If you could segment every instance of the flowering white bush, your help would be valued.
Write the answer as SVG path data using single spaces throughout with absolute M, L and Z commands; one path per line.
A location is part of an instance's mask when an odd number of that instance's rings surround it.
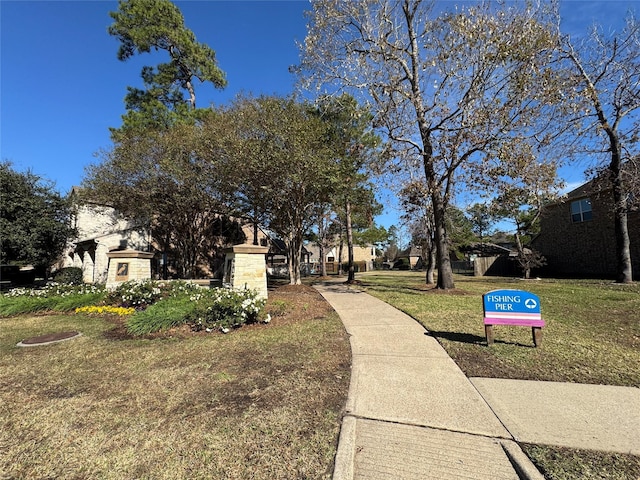
M 101 286 L 89 285 L 78 285 L 51 283 L 45 287 L 36 289 L 16 288 L 0 296 L 0 314 L 9 316 L 24 313 L 40 311 L 56 311 L 63 312 L 87 305 L 100 303 L 105 297 L 105 291 Z
M 61 297 L 67 297 L 73 295 L 80 295 L 100 293 L 104 292 L 104 287 L 100 285 L 82 284 L 84 285 L 61 284 L 63 283 L 50 282 L 45 287 L 36 289 L 19 288 L 15 288 L 3 294 L 8 297 L 18 297 L 22 296 L 37 297 L 52 297 L 56 296 Z
M 143 280 L 133 280 L 121 283 L 109 294 L 108 302 L 116 304 L 124 307 L 143 308 L 154 303 L 164 296 L 162 290 L 157 282 L 149 279 Z
M 201 305 L 192 324 L 195 330 L 209 329 L 208 330 L 218 329 L 226 333 L 232 328 L 248 323 L 254 323 L 258 321 L 265 305 L 265 300 L 257 298 L 257 292 L 253 290 L 236 290 L 224 288 L 216 288 L 200 292 L 191 297 Z
M 127 329 L 132 333 L 137 335 L 150 333 L 188 323 L 194 330 L 219 331 L 226 333 L 232 329 L 247 323 L 259 322 L 266 301 L 257 298 L 257 292 L 250 290 L 233 290 L 225 288 L 205 288 L 183 282 L 172 282 L 166 285 L 145 284 L 142 293 L 137 290 L 139 286 L 131 285 L 128 296 L 124 294 L 128 301 L 132 301 L 130 289 L 137 292 L 137 297 L 147 301 L 147 292 L 153 292 L 153 288 L 160 289 L 162 298 L 154 304 L 149 304 L 147 310 L 138 309 L 127 321 Z

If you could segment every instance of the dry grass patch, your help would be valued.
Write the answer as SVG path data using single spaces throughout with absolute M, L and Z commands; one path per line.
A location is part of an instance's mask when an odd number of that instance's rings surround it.
M 340 321 L 314 290 L 301 286 L 296 293 L 271 291 L 269 300 L 309 305 L 307 314 L 301 315 L 298 307 L 273 319 L 271 324 L 243 327 L 228 335 L 192 333 L 183 328 L 145 339 L 129 339 L 119 325 L 83 315 L 0 318 L 0 406 L 0 478 L 201 479 L 328 478 L 332 469 L 340 418 L 348 387 L 350 355 L 348 341 Z M 64 343 L 26 349 L 14 347 L 20 339 L 58 329 L 83 331 L 83 336 Z
M 548 480 L 573 480 L 596 479 L 621 480 L 636 480 L 640 478 L 640 457 L 615 453 L 596 452 L 585 450 L 577 450 L 560 447 L 529 445 L 524 443 L 523 449 Z

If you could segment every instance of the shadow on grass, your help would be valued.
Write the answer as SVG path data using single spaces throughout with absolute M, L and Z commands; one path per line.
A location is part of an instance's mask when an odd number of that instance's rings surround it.
M 416 287 L 401 285 L 386 286 L 374 283 L 367 283 L 366 281 L 362 281 L 361 286 L 362 286 L 374 291 L 389 292 L 395 292 L 408 294 L 413 295 L 422 295 L 429 291 L 433 289 L 433 287 L 425 288 L 427 287 Z
M 486 339 L 485 337 L 467 333 L 452 332 L 432 331 L 433 330 L 424 333 L 434 337 L 437 339 L 445 339 L 453 342 L 464 343 L 475 345 L 487 346 Z M 511 342 L 495 339 L 493 343 L 500 344 L 511 345 L 529 348 L 535 348 L 535 345 L 529 345 L 516 342 Z

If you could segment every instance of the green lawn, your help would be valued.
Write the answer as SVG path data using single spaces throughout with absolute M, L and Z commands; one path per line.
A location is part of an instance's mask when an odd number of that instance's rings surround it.
M 414 317 L 434 335 L 467 376 L 475 376 L 603 384 L 640 387 L 640 284 L 621 286 L 607 281 L 543 280 L 527 281 L 503 278 L 456 276 L 456 290 L 446 293 L 438 292 L 425 285 L 423 272 L 369 272 L 358 277 L 366 291 Z M 640 480 L 640 456 L 570 449 L 540 445 L 522 445 L 523 449 L 549 480 L 611 479 L 622 480 Z M 540 297 L 543 317 L 546 321 L 541 348 L 534 348 L 530 327 L 494 326 L 496 343 L 490 347 L 486 345 L 483 322 L 482 294 L 495 289 L 519 289 L 533 292 Z
M 456 291 L 449 293 L 437 293 L 424 284 L 423 274 L 419 272 L 375 272 L 358 277 L 367 292 L 391 304 L 415 318 L 435 336 L 468 376 L 477 376 L 603 384 L 640 387 L 640 283 L 629 286 L 616 285 L 605 281 L 539 280 L 527 281 L 501 278 L 456 276 Z M 543 331 L 542 347 L 534 349 L 530 327 L 494 326 L 496 342 L 491 348 L 486 346 L 482 309 L 482 294 L 494 289 L 520 289 L 533 292 L 540 297 L 543 317 L 547 324 Z

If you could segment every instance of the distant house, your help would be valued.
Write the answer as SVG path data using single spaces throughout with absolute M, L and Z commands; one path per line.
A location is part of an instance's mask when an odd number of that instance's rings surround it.
M 376 257 L 375 247 L 370 245 L 364 246 L 354 245 L 354 262 L 360 271 L 368 271 L 373 270 Z M 339 260 L 339 245 L 335 245 L 325 249 L 324 256 L 324 262 L 326 263 L 329 272 L 337 271 L 337 267 Z M 321 259 L 318 245 L 314 243 L 310 243 L 305 246 L 308 256 L 309 262 L 319 267 Z M 343 246 L 342 259 L 343 264 L 348 261 L 347 254 L 348 256 L 346 242 Z
M 286 242 L 280 239 L 272 237 L 268 237 L 261 240 L 261 246 L 269 246 L 269 250 L 267 256 L 267 264 L 270 266 L 274 266 L 280 264 L 288 264 L 289 253 Z M 310 254 L 305 246 L 302 246 L 302 252 L 301 263 L 310 263 Z
M 74 187 L 71 194 L 75 201 L 75 211 L 72 220 L 79 235 L 70 242 L 58 267 L 77 267 L 82 269 L 84 283 L 106 283 L 109 261 L 107 253 L 117 250 L 135 250 L 155 253 L 152 263 L 152 273 L 160 279 L 172 274 L 170 255 L 163 254 L 153 238 L 149 227 L 138 222 L 132 221 L 124 217 L 112 207 L 88 201 L 78 201 L 78 189 Z M 240 231 L 240 236 L 251 241 L 254 234 L 253 224 L 229 219 Z M 211 278 L 221 273 L 223 258 L 218 265 L 203 265 L 198 268 L 205 277 Z M 258 228 L 258 243 L 263 246 L 272 245 L 272 239 L 262 229 Z
M 543 271 L 547 275 L 611 278 L 616 276 L 616 244 L 614 231 L 613 202 L 610 184 L 603 177 L 599 177 L 577 188 L 569 193 L 560 201 L 545 206 L 541 217 L 540 234 L 533 239 L 532 247 L 544 255 L 547 261 Z M 628 215 L 628 226 L 633 273 L 634 277 L 640 276 L 640 211 L 636 208 L 630 208 Z
M 422 247 L 418 246 L 411 246 L 406 249 L 398 252 L 396 256 L 394 264 L 394 268 L 407 269 L 419 269 L 424 267 Z
M 68 246 L 61 262 L 61 267 L 77 267 L 82 269 L 84 283 L 106 283 L 108 266 L 109 261 L 107 252 L 117 250 L 129 250 L 150 251 L 150 241 L 148 230 L 144 225 L 125 219 L 111 207 L 88 202 L 75 202 L 74 213 L 72 218 L 73 226 L 77 229 L 78 235 Z M 77 199 L 78 191 L 75 186 L 71 193 L 72 197 Z

